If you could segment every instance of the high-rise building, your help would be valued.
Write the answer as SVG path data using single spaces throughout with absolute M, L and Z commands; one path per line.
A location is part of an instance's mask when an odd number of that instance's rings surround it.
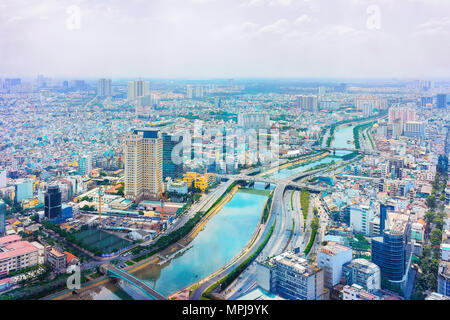
M 196 99 L 203 98 L 204 96 L 204 87 L 199 85 L 187 85 L 186 88 L 186 92 L 187 98 L 192 99 Z
M 277 294 L 285 299 L 296 300 L 322 300 L 324 291 L 323 269 L 315 265 L 309 264 L 307 260 L 298 256 L 292 252 L 285 252 L 277 256 L 266 261 L 257 263 L 257 280 L 260 287 L 265 290 Z
M 348 263 L 343 266 L 342 272 L 348 285 L 356 284 L 361 286 L 369 292 L 375 292 L 380 289 L 381 285 L 381 279 L 380 268 L 375 264 L 371 262 L 361 258 L 362 259 L 355 259 Z
M 182 141 L 182 136 L 178 137 L 178 140 L 173 136 L 163 132 L 163 176 L 164 182 L 167 177 L 174 179 L 183 177 L 183 171 L 182 154 L 179 154 L 179 159 L 174 159 L 172 154 L 174 147 Z
M 350 208 L 350 224 L 353 229 L 353 232 L 358 233 L 362 233 L 368 237 L 370 233 L 369 222 L 375 215 L 375 211 L 371 206 L 367 205 L 352 205 Z
M 437 108 L 446 108 L 447 104 L 447 95 L 445 94 L 437 94 L 436 99 L 436 104 Z
M 78 164 L 78 174 L 82 176 L 89 176 L 92 170 L 92 156 L 90 155 L 83 155 L 79 157 Z
M 84 80 L 74 80 L 69 82 L 70 87 L 76 90 L 85 90 L 86 88 L 86 84 Z
M 323 269 L 324 275 L 324 287 L 331 288 L 340 282 L 342 277 L 342 269 L 343 265 L 351 261 L 352 261 L 352 249 L 341 245 L 336 243 L 330 242 L 325 246 L 320 249 L 317 255 L 317 265 Z
M 297 107 L 302 111 L 307 111 L 314 112 L 318 111 L 318 100 L 317 96 L 313 95 L 301 95 L 297 96 Z
M 112 89 L 111 83 L 111 79 L 103 79 L 103 78 L 98 80 L 98 83 L 97 96 L 102 97 L 110 97 L 112 92 L 111 87 Z
M 270 118 L 269 114 L 265 113 L 239 113 L 238 116 L 238 125 L 243 128 L 246 129 L 253 129 L 257 130 L 262 129 L 270 129 L 271 124 L 270 122 Z
M 20 86 L 21 84 L 21 79 L 19 78 L 6 78 L 4 81 L 4 85 L 5 89 L 10 90 L 12 89 L 16 86 Z
M 439 266 L 438 273 L 438 293 L 442 294 L 446 296 L 450 296 L 450 262 L 446 261 L 441 261 Z
M 318 91 L 318 95 L 320 96 L 324 96 L 326 93 L 326 87 L 324 86 L 319 86 Z
M 163 176 L 163 140 L 161 132 L 149 129 L 132 129 L 130 133 L 126 136 L 125 147 L 125 197 L 129 200 L 138 202 L 144 199 L 160 199 L 160 188 L 164 191 Z
M 387 100 L 379 97 L 373 96 L 360 96 L 355 99 L 355 104 L 357 112 L 358 111 L 363 111 L 363 107 L 367 104 L 372 106 L 372 111 L 375 107 L 378 111 L 382 110 L 387 109 Z
M 421 107 L 423 108 L 427 106 L 428 105 L 432 105 L 433 103 L 433 97 L 431 96 L 423 96 L 425 97 L 421 97 Z
M 4 201 L 0 199 L 0 237 L 4 236 L 6 233 L 6 221 L 5 223 L 6 217 L 6 205 Z
M 385 223 L 387 216 L 387 212 L 388 208 L 386 204 L 382 203 L 381 202 L 379 207 L 380 225 L 380 235 L 383 234 L 385 227 Z
M 373 115 L 374 113 L 374 109 L 372 105 L 373 104 L 367 103 L 366 102 L 363 106 L 363 117 L 369 117 Z
M 403 281 L 407 270 L 407 266 L 410 258 L 410 251 L 408 245 L 410 234 L 409 216 L 404 214 L 388 212 L 385 228 L 381 237 L 376 237 L 372 238 L 372 262 L 379 266 L 383 276 L 392 281 L 399 282 Z
M 44 213 L 46 218 L 50 220 L 56 219 L 57 218 L 61 216 L 62 210 L 62 205 L 61 203 L 62 195 L 58 185 L 51 185 L 49 186 L 48 186 L 47 190 L 44 196 Z
M 404 136 L 411 137 L 424 137 L 425 135 L 425 124 L 421 121 L 408 121 L 404 123 L 404 128 L 403 132 Z
M 20 203 L 21 201 L 29 199 L 33 197 L 33 181 L 29 180 L 22 180 L 24 181 L 17 182 L 15 186 L 15 201 L 16 203 Z
M 404 107 L 400 107 L 402 108 L 390 108 L 389 111 L 389 123 L 393 123 L 398 119 L 400 119 L 402 123 L 404 123 L 408 121 L 415 121 L 416 119 L 416 110 L 412 108 Z
M 0 188 L 3 188 L 7 186 L 7 174 L 6 170 L 2 169 L 0 169 Z
M 135 81 L 128 82 L 128 100 L 131 101 L 137 100 L 140 97 L 150 94 L 150 85 L 148 81 L 139 80 L 135 80 Z

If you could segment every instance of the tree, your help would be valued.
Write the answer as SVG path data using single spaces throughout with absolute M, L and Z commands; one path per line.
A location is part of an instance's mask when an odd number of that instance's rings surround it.
M 436 200 L 435 196 L 431 195 L 426 198 L 426 203 L 429 208 L 432 209 L 436 208 L 437 204 L 436 205 Z
M 431 243 L 434 247 L 439 246 L 440 246 L 441 241 L 442 237 L 442 233 L 441 229 L 437 229 L 432 230 L 431 235 L 431 239 L 430 237 Z
M 425 221 L 429 224 L 430 223 L 435 219 L 435 212 L 431 211 L 428 211 L 424 216 Z
M 422 292 L 418 291 L 414 291 L 411 296 L 410 299 L 411 300 L 423 300 L 425 299 L 425 295 Z
M 318 230 L 320 224 L 319 223 L 319 219 L 316 215 L 315 218 L 314 216 L 311 222 L 311 226 L 312 232 L 314 232 Z
M 439 217 L 437 217 L 433 219 L 433 223 L 436 227 L 438 229 L 443 230 L 444 225 L 444 221 L 443 218 Z

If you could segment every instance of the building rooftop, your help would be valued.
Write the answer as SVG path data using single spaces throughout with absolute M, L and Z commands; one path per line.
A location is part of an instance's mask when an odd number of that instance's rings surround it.
M 38 251 L 38 248 L 37 248 L 30 243 L 26 241 L 18 241 L 7 244 L 0 248 L 0 261 L 5 259 L 9 259 L 18 256 L 33 252 L 34 251 Z
M 386 232 L 392 235 L 401 235 L 405 233 L 409 219 L 408 215 L 404 214 L 396 213 L 392 212 L 388 212 L 388 216 L 387 223 L 385 229 Z
M 350 286 L 349 285 L 345 285 L 343 288 L 343 291 L 352 292 L 353 292 L 362 300 L 379 300 L 379 297 L 364 290 L 362 286 L 355 284 L 354 284 Z
M 427 300 L 450 300 L 450 297 L 446 296 L 445 295 L 434 292 L 432 293 L 424 299 Z
M 358 270 L 364 273 L 371 273 L 380 268 L 374 263 L 362 258 L 358 258 L 360 259 L 354 259 L 347 265 L 350 267 L 358 268 Z
M 18 235 L 10 235 L 8 236 L 0 237 L 0 247 L 9 243 L 19 241 L 21 240 L 21 237 Z
M 345 252 L 351 250 L 351 249 L 345 246 L 339 244 L 335 242 L 329 242 L 328 244 L 320 249 L 320 252 L 331 256 L 334 256 L 342 252 Z
M 53 248 L 50 251 L 50 253 L 59 258 L 61 257 L 65 257 L 67 256 L 63 253 Z
M 299 273 L 308 276 L 320 270 L 320 268 L 316 266 L 309 264 L 307 260 L 303 258 L 292 252 L 285 252 L 269 260 L 269 263 L 273 263 L 280 264 L 287 266 L 297 271 Z
M 157 130 L 152 129 L 148 128 L 141 128 L 137 129 L 133 129 L 133 134 L 138 134 L 142 133 L 143 137 L 146 139 L 157 139 L 159 131 Z
M 450 280 L 450 261 L 441 261 L 439 265 L 439 270 L 438 268 L 439 275 L 440 275 Z

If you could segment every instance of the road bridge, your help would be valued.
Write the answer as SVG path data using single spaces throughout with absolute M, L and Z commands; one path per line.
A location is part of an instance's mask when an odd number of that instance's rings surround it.
M 362 149 L 346 148 L 328 147 L 318 147 L 317 150 L 326 150 L 330 151 L 331 155 L 334 155 L 336 151 L 342 151 L 357 152 L 360 154 L 362 154 L 376 156 L 380 154 L 378 151 L 360 150 Z
M 146 283 L 140 279 L 137 278 L 129 273 L 114 266 L 110 264 L 101 266 L 104 273 L 111 277 L 118 278 L 128 282 L 139 289 L 143 292 L 153 300 L 167 300 L 167 298 L 152 288 Z
M 314 193 L 320 193 L 328 190 L 329 189 L 321 186 L 315 186 L 300 182 L 296 182 L 292 180 L 298 180 L 300 177 L 294 176 L 294 178 L 291 177 L 283 179 L 271 178 L 267 178 L 259 176 L 235 175 L 218 175 L 218 177 L 236 181 L 240 180 L 248 182 L 260 182 L 274 184 L 276 185 L 283 184 L 289 187 L 297 189 L 307 188 L 310 191 Z M 316 171 L 311 171 L 302 173 L 301 177 L 310 175 L 316 173 Z M 320 170 L 324 170 L 323 168 Z

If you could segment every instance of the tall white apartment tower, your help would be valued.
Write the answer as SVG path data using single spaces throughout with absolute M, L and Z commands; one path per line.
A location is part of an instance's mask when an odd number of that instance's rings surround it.
M 128 82 L 128 99 L 129 101 L 133 101 L 139 98 L 140 97 L 150 94 L 150 85 L 148 81 L 139 80 L 135 80 L 135 81 Z
M 130 133 L 126 136 L 125 147 L 125 195 L 126 199 L 136 202 L 147 199 L 151 200 L 160 198 L 160 188 L 164 191 L 163 176 L 163 140 L 162 135 L 159 131 L 147 129 L 132 129 Z
M 110 97 L 111 95 L 112 90 L 111 89 L 111 79 L 99 79 L 98 82 L 97 96 L 102 97 Z

